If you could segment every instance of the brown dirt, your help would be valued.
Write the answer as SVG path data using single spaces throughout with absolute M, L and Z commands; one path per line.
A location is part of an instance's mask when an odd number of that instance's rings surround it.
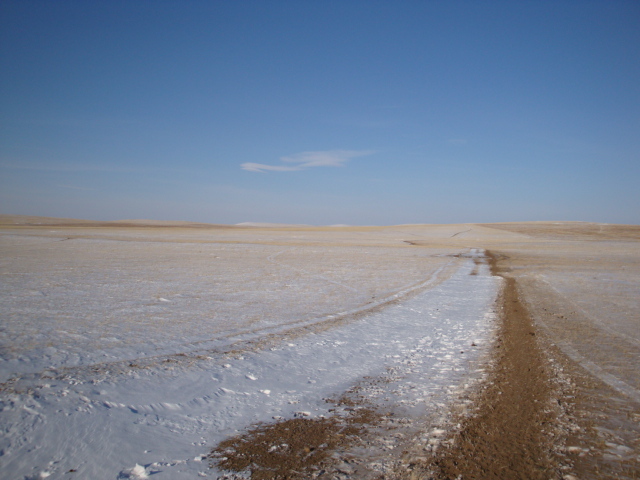
M 250 472 L 251 480 L 295 480 L 320 476 L 323 472 L 322 468 L 333 463 L 331 456 L 338 449 L 344 449 L 356 444 L 366 428 L 379 422 L 380 415 L 367 408 L 357 407 L 349 407 L 350 414 L 345 417 L 336 416 L 329 418 L 295 418 L 270 424 L 261 424 L 242 435 L 225 440 L 212 451 L 209 459 L 220 469 L 237 473 Z
M 459 429 L 448 442 L 449 446 L 442 450 L 433 458 L 413 471 L 411 478 L 454 479 L 542 479 L 557 478 L 558 474 L 553 452 L 554 424 L 558 412 L 551 405 L 553 387 L 550 380 L 551 372 L 540 345 L 529 314 L 520 301 L 515 279 L 505 276 L 506 284 L 501 298 L 503 321 L 495 347 L 495 362 L 493 371 L 485 385 L 478 395 L 475 411 L 463 420 Z M 500 262 L 491 255 L 491 263 L 494 274 L 501 274 Z

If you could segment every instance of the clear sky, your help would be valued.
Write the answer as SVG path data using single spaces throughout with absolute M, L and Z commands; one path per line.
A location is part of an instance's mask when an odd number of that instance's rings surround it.
M 640 1 L 627 1 L 302 1 L 1 1 L 0 6 L 0 213 L 111 220 L 140 218 L 220 223 L 267 222 L 322 224 L 376 224 L 567 220 L 640 224 Z

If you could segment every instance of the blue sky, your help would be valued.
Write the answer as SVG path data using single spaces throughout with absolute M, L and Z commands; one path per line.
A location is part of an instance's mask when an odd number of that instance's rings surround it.
M 636 1 L 465 1 L 189 1 L 104 1 L 3 1 L 0 5 L 0 213 L 55 216 L 107 220 L 138 218 L 186 220 L 217 223 L 268 222 L 320 224 L 376 224 L 567 220 L 640 224 L 640 3 Z

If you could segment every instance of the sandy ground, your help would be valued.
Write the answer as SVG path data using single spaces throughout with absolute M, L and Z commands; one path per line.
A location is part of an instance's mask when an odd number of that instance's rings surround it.
M 11 299 L 21 309 L 25 304 L 46 312 L 42 286 L 55 278 L 57 268 L 76 268 L 81 282 L 100 282 L 90 275 L 96 269 L 137 261 L 153 275 L 160 255 L 164 272 L 172 272 L 176 284 L 185 284 L 185 291 L 166 292 L 161 282 L 140 286 L 146 296 L 140 308 L 154 308 L 153 317 L 162 319 L 162 309 L 156 309 L 159 299 L 181 302 L 186 313 L 196 299 L 180 297 L 194 288 L 193 268 L 216 257 L 223 275 L 200 293 L 223 286 L 240 293 L 239 302 L 251 294 L 255 305 L 227 331 L 208 332 L 210 340 L 248 330 L 260 336 L 267 324 L 256 325 L 255 318 L 269 318 L 292 308 L 291 322 L 312 321 L 331 312 L 362 307 L 370 301 L 385 298 L 420 281 L 426 271 L 434 271 L 445 263 L 439 261 L 466 248 L 485 248 L 493 255 L 495 272 L 508 280 L 502 297 L 504 324 L 495 344 L 490 378 L 474 397 L 474 409 L 460 413 L 453 407 L 443 448 L 417 452 L 410 444 L 381 478 L 640 478 L 640 227 L 572 222 L 539 222 L 477 225 L 408 225 L 387 227 L 221 226 L 164 222 L 95 222 L 0 216 L 2 265 L 18 260 L 29 271 L 39 270 L 42 276 L 22 299 Z M 15 369 L 21 354 L 42 351 L 44 339 L 28 334 L 22 338 L 6 338 L 2 345 L 6 358 L 16 360 L 9 369 Z M 308 306 L 297 306 L 287 291 L 302 281 L 304 292 L 316 292 L 310 303 L 314 309 L 304 317 Z M 339 478 L 363 478 L 352 465 L 345 467 L 344 457 L 338 466 L 327 463 L 324 471 Z M 100 302 L 80 299 L 95 316 L 102 315 L 106 330 L 117 320 L 101 314 Z M 102 265 L 91 251 L 96 241 L 111 260 Z M 118 289 L 105 291 L 105 297 L 138 302 Z M 368 433 L 358 430 L 360 423 L 376 423 L 372 417 L 345 426 L 365 439 Z M 96 361 L 90 357 L 56 358 L 53 353 L 47 362 Z M 130 350 L 107 349 L 100 354 L 126 358 Z M 177 347 L 157 335 L 158 351 Z M 40 264 L 55 248 L 56 262 Z M 86 248 L 64 250 L 74 243 L 86 242 Z M 332 433 L 335 425 L 309 426 Z M 181 254 L 177 244 L 189 244 L 188 254 Z M 24 371 L 36 371 L 43 366 L 33 362 Z M 3 327 L 12 320 L 4 306 Z M 80 326 L 66 323 L 65 332 Z M 84 342 L 83 332 L 77 330 L 78 341 Z M 195 320 L 185 313 L 185 325 Z M 296 478 L 294 471 L 279 478 Z M 270 276 L 280 279 L 275 283 L 264 280 Z M 172 326 L 159 324 L 157 332 Z

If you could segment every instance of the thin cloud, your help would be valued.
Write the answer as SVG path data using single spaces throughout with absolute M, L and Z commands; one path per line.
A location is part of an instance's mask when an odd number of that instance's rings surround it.
M 248 171 L 260 172 L 273 171 L 298 171 L 316 167 L 340 167 L 353 158 L 369 155 L 375 152 L 371 151 L 334 150 L 328 151 L 311 151 L 303 152 L 279 158 L 284 163 L 293 165 L 268 165 L 256 163 L 242 163 L 241 168 Z

